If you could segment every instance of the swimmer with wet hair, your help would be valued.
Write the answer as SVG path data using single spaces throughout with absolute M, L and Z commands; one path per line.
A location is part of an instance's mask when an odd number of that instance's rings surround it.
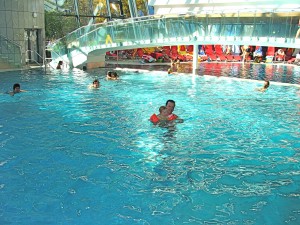
M 57 65 L 56 69 L 62 69 L 63 63 L 63 61 L 59 61 Z
M 20 84 L 19 83 L 15 83 L 13 86 L 13 91 L 9 92 L 9 91 L 5 93 L 11 94 L 9 95 L 14 96 L 14 94 L 22 92 L 27 92 L 25 90 L 21 90 Z
M 88 87 L 91 89 L 96 89 L 100 87 L 100 83 L 98 79 L 95 79 L 91 85 Z
M 108 79 L 106 80 L 117 80 L 119 77 L 117 73 L 116 72 L 108 71 L 107 74 L 106 78 Z
M 270 82 L 269 81 L 265 81 L 264 86 L 260 88 L 257 88 L 256 90 L 261 92 L 265 92 L 268 88 L 270 86 Z

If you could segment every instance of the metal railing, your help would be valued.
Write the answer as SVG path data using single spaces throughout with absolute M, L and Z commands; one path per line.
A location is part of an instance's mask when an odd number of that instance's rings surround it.
M 27 64 L 33 62 L 39 66 L 42 67 L 45 65 L 45 61 L 44 57 L 40 55 L 37 51 L 30 50 L 26 50 L 25 55 L 26 55 L 26 59 L 25 60 Z M 34 55 L 41 59 L 42 63 L 42 64 L 39 62 L 37 62 L 39 61 L 33 58 L 35 57 L 29 57 L 28 58 L 29 54 L 27 53 L 30 53 L 31 55 L 32 56 L 32 54 L 33 52 L 33 56 Z
M 48 66 L 53 67 L 51 68 L 56 69 L 56 67 L 59 61 L 62 61 L 65 65 L 69 64 L 69 62 L 61 58 L 59 54 L 52 49 L 48 48 L 45 50 L 48 51 L 51 53 L 51 57 L 50 58 L 46 57 L 45 60 L 46 64 L 45 62 L 45 69 Z M 58 61 L 55 61 L 55 59 L 58 59 Z M 55 64 L 52 63 L 54 62 Z
M 8 38 L 0 34 L 0 57 L 10 65 L 17 68 L 22 67 L 23 63 L 22 60 L 22 55 L 21 46 L 13 41 L 8 39 Z

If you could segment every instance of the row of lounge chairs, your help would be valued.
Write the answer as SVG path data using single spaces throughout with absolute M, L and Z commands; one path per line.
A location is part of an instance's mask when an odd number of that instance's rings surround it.
M 221 45 L 215 45 L 213 49 L 213 45 L 204 45 L 206 46 L 202 46 L 202 48 L 199 53 L 204 52 L 201 54 L 200 55 L 201 61 L 207 61 L 205 60 L 212 61 L 241 61 L 242 59 L 242 57 L 238 54 L 226 54 L 224 53 Z M 204 53 L 204 55 L 202 54 Z
M 291 63 L 293 59 L 292 55 L 294 49 L 277 49 L 274 47 L 265 47 L 266 51 L 267 52 L 263 52 L 261 46 L 249 46 L 249 54 L 245 55 L 236 54 L 232 53 L 232 52 L 225 54 L 221 45 L 202 45 L 198 52 L 199 52 L 198 59 L 200 61 L 242 61 L 245 56 L 245 61 L 249 61 L 258 59 L 258 63 L 264 60 L 267 62 L 279 61 Z M 111 58 L 126 58 L 133 59 L 137 58 L 151 62 L 156 61 L 168 61 L 180 59 L 178 60 L 183 61 L 193 61 L 193 45 L 180 45 L 178 46 L 165 46 L 158 48 L 141 48 L 123 51 L 119 51 L 119 54 L 111 52 L 107 52 L 107 57 Z
M 264 52 L 263 53 L 263 48 L 260 46 L 255 46 L 249 47 L 249 51 L 248 54 L 243 55 L 243 53 L 240 54 L 242 55 L 236 54 L 225 54 L 221 45 L 204 45 L 206 46 L 202 46 L 202 48 L 205 53 L 203 60 L 207 60 L 206 57 L 211 60 L 214 61 L 242 61 L 244 56 L 245 57 L 244 61 L 251 61 L 253 60 L 259 62 L 263 61 L 268 62 L 291 62 L 293 59 L 292 55 L 295 49 L 291 48 L 276 48 L 272 46 L 266 47 L 265 46 L 266 51 Z

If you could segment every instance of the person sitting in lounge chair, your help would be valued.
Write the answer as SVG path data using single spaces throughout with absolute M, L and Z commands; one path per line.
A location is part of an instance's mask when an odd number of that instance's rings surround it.
M 258 63 L 262 62 L 262 55 L 263 57 L 262 47 L 259 47 L 258 49 L 254 51 L 253 55 L 254 59 L 254 62 Z
M 282 49 L 278 49 L 278 50 L 275 54 L 275 60 L 280 61 L 284 61 L 285 59 L 285 53 Z

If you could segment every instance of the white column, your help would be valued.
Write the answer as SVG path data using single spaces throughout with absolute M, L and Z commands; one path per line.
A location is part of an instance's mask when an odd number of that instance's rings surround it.
M 196 75 L 196 72 L 198 68 L 198 45 L 194 44 L 193 51 L 193 64 L 192 68 L 193 72 L 193 75 Z

